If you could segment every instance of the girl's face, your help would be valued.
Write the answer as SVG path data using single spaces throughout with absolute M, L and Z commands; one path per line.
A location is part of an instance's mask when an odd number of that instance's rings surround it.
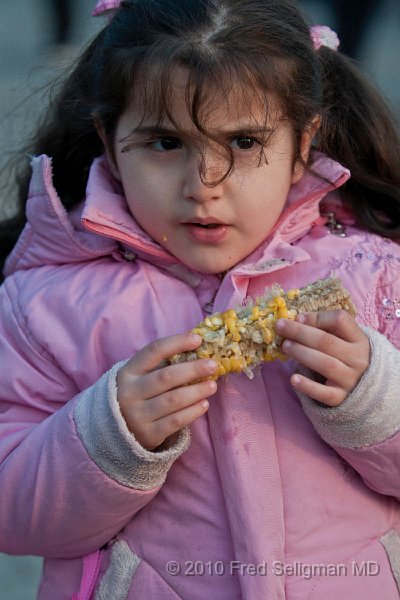
M 215 93 L 212 97 L 215 101 L 209 110 L 205 124 L 208 132 L 229 144 L 234 156 L 234 169 L 230 177 L 215 185 L 209 184 L 218 180 L 227 171 L 228 161 L 219 144 L 202 135 L 193 124 L 186 106 L 186 71 L 176 71 L 173 83 L 175 103 L 171 115 L 175 123 L 165 120 L 161 127 L 150 120 L 142 120 L 144 110 L 137 99 L 118 121 L 114 139 L 113 153 L 108 152 L 115 176 L 121 181 L 129 208 L 135 219 L 150 236 L 190 268 L 203 273 L 215 274 L 224 272 L 245 258 L 268 236 L 284 208 L 290 187 L 302 177 L 302 170 L 297 166 L 293 167 L 293 140 L 290 126 L 283 121 L 271 124 L 275 130 L 266 144 L 260 161 L 260 151 L 265 133 L 264 112 L 255 100 L 254 105 L 244 104 L 243 93 L 232 91 L 221 99 Z M 302 140 L 302 157 L 307 158 L 311 141 L 310 135 L 305 133 Z M 203 169 L 202 179 L 200 173 L 201 164 Z

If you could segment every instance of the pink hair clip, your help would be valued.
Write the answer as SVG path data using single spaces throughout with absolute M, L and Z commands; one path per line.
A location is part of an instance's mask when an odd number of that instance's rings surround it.
M 327 47 L 335 51 L 339 48 L 340 42 L 336 32 L 331 29 L 327 26 L 319 25 L 315 25 L 310 28 L 310 34 L 315 50 L 319 50 L 322 46 Z
M 116 10 L 121 4 L 122 0 L 98 0 L 97 4 L 95 8 L 92 13 L 92 16 L 96 16 Z

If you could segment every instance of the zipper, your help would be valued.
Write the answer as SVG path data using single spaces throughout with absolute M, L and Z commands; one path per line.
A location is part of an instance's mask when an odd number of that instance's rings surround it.
M 90 600 L 99 575 L 101 563 L 101 551 L 99 550 L 87 555 L 82 558 L 83 563 L 82 570 L 81 582 L 79 590 L 76 594 L 73 595 L 71 600 Z
M 111 238 L 119 242 L 126 243 L 143 251 L 157 258 L 161 258 L 166 261 L 172 264 L 177 262 L 177 259 L 160 250 L 151 247 L 135 239 L 134 244 L 132 241 L 132 236 L 124 234 L 110 227 L 99 225 L 95 225 L 86 219 L 82 219 L 82 223 L 86 229 L 92 232 L 97 233 L 105 237 Z

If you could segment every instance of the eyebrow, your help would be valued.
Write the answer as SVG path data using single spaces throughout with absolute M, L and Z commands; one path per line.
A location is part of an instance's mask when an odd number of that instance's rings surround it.
M 146 125 L 134 129 L 129 135 L 117 142 L 124 143 L 132 136 L 138 135 L 147 137 L 156 136 L 166 136 L 175 137 L 181 135 L 188 135 L 188 132 L 175 128 L 171 128 L 163 126 L 156 126 Z M 270 127 L 265 127 L 260 125 L 248 124 L 250 125 L 244 124 L 232 129 L 223 129 L 216 133 L 229 137 L 246 134 L 257 135 L 269 133 L 273 133 L 274 129 Z

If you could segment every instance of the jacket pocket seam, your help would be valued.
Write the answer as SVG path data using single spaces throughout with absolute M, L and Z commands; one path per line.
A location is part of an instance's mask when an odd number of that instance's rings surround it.
M 379 537 L 375 537 L 370 539 L 360 548 L 356 552 L 352 552 L 348 555 L 344 557 L 340 560 L 340 563 L 345 562 L 343 563 L 347 563 L 354 557 L 355 557 L 366 550 L 366 549 L 375 544 L 380 543 L 382 544 L 381 540 L 388 532 Z M 312 596 L 314 592 L 318 586 L 321 581 L 323 581 L 323 576 L 318 576 L 315 580 L 315 582 L 306 599 L 307 600 L 312 600 Z M 400 557 L 399 559 L 399 565 L 400 563 Z M 339 565 L 339 560 L 338 563 Z

